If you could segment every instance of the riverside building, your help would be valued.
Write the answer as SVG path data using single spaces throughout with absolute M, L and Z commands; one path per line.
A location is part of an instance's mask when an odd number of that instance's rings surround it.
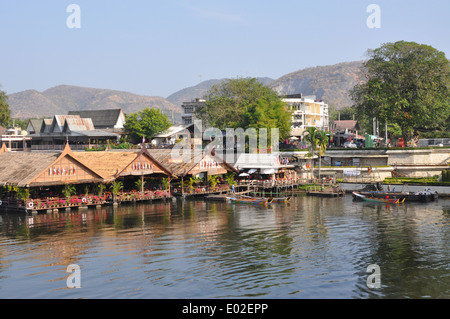
M 316 99 L 315 95 L 305 96 L 302 94 L 292 94 L 290 95 L 285 95 L 281 97 L 284 102 L 287 103 L 288 109 L 292 113 L 291 136 L 297 137 L 301 137 L 304 131 L 309 127 L 316 127 L 318 130 L 329 131 L 329 115 L 328 104 L 327 104 L 321 100 Z

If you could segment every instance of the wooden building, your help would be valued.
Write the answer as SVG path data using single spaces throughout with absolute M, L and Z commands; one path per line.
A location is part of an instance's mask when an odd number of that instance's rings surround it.
M 0 174 L 1 202 L 0 209 L 16 209 L 20 210 L 35 209 L 47 209 L 61 207 L 60 197 L 66 185 L 78 185 L 98 183 L 103 182 L 103 177 L 97 173 L 87 164 L 75 156 L 68 144 L 62 152 L 8 152 L 4 145 L 0 151 Z M 51 201 L 52 205 L 47 205 L 47 201 L 50 197 Z M 41 203 L 38 208 L 37 202 Z
M 103 130 L 96 129 L 91 118 L 82 118 L 78 115 L 56 115 L 51 119 L 47 119 L 41 120 L 41 125 L 33 121 L 29 121 L 28 129 L 32 138 L 32 150 L 62 150 L 67 141 L 74 147 L 84 150 L 85 147 L 88 147 L 92 144 L 107 144 L 108 140 L 114 142 L 119 140 L 120 135 L 116 133 Z
M 208 179 L 211 176 L 218 176 L 227 174 L 229 172 L 238 172 L 234 167 L 212 152 L 206 152 L 200 149 L 183 149 L 179 150 L 173 149 L 149 149 L 148 152 L 160 163 L 172 172 L 173 175 L 177 177 L 179 183 L 177 187 L 174 187 L 173 191 L 175 195 L 189 193 L 189 190 L 185 187 L 185 181 L 189 180 L 192 176 L 202 180 L 202 185 L 199 186 L 194 193 L 210 193 L 222 190 L 224 185 L 218 185 L 217 188 L 213 187 L 213 189 L 209 188 Z
M 117 196 L 118 201 L 144 200 L 160 198 L 167 198 L 171 197 L 170 190 L 170 180 L 175 177 L 170 170 L 159 162 L 150 154 L 146 148 L 142 148 L 138 153 L 134 151 L 111 151 L 113 150 L 98 152 L 75 152 L 76 156 L 83 161 L 89 162 L 96 171 L 103 176 L 105 183 L 109 184 L 121 181 L 123 188 Z M 167 189 L 162 182 L 165 177 L 167 180 Z M 136 186 L 140 183 L 140 187 Z
M 35 187 L 50 186 L 72 184 L 96 183 L 102 181 L 103 177 L 97 173 L 75 155 L 67 144 L 63 152 L 11 152 L 5 151 L 3 146 L 0 155 L 0 186 Z

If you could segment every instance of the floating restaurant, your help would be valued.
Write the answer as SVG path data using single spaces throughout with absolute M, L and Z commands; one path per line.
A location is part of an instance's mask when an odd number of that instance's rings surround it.
M 238 173 L 238 170 L 232 165 L 228 163 L 214 153 L 214 151 L 210 152 L 204 152 L 204 150 L 194 148 L 190 150 L 182 152 L 182 154 L 177 154 L 177 150 L 171 149 L 152 149 L 148 151 L 161 163 L 177 176 L 178 181 L 177 185 L 172 189 L 175 196 L 192 196 L 206 194 L 225 192 L 229 190 L 229 185 L 222 180 L 217 178 L 230 172 Z
M 81 187 L 102 182 L 104 178 L 81 160 L 77 158 L 68 145 L 62 152 L 10 152 L 8 152 L 4 144 L 0 152 L 0 210 L 39 210 L 68 207 L 76 205 L 85 204 L 87 198 L 72 198 L 71 193 L 81 189 Z M 100 198 L 94 198 L 92 204 L 100 204 L 104 201 Z M 67 196 L 61 197 L 64 192 Z M 66 185 L 71 185 L 71 189 Z
M 4 144 L 0 151 L 0 211 L 44 211 L 75 208 L 149 200 L 170 198 L 174 195 L 186 196 L 226 191 L 229 185 L 224 185 L 217 176 L 236 171 L 234 167 L 213 154 L 204 153 L 200 150 L 194 151 L 187 156 L 174 157 L 171 149 L 148 149 L 144 147 L 139 150 L 125 150 L 90 151 L 74 152 L 67 143 L 62 152 L 9 152 Z M 210 183 L 211 176 L 215 176 L 214 183 Z

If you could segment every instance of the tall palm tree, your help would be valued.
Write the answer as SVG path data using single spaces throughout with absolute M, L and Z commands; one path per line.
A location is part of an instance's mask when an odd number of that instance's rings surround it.
M 319 160 L 319 180 L 321 177 L 321 157 L 325 154 L 326 150 L 329 140 L 327 135 L 325 131 L 321 131 L 321 130 L 316 132 L 316 136 L 318 152 Z
M 318 147 L 317 132 L 318 132 L 316 128 L 314 127 L 308 127 L 303 133 L 304 138 L 306 142 L 310 144 L 310 150 L 307 154 L 306 156 L 311 158 L 311 175 L 313 178 L 313 172 L 312 157 L 314 156 L 314 152 L 316 151 Z

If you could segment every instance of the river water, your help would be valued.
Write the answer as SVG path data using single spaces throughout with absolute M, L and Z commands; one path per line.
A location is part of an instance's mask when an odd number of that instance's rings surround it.
M 275 204 L 267 207 L 196 200 L 179 200 L 47 214 L 22 215 L 0 213 L 0 298 L 55 298 L 62 299 L 85 298 L 130 298 L 134 299 L 155 298 L 272 298 L 295 299 L 324 298 L 352 299 L 369 298 L 450 298 L 450 200 L 444 199 L 429 203 L 409 203 L 387 206 L 383 204 L 355 202 L 348 195 L 342 198 L 295 197 L 290 204 Z M 78 265 L 80 271 L 74 272 L 67 267 L 72 264 Z M 379 267 L 373 274 L 370 265 Z M 75 284 L 79 284 L 81 288 L 69 288 Z M 67 279 L 75 275 L 77 279 Z

